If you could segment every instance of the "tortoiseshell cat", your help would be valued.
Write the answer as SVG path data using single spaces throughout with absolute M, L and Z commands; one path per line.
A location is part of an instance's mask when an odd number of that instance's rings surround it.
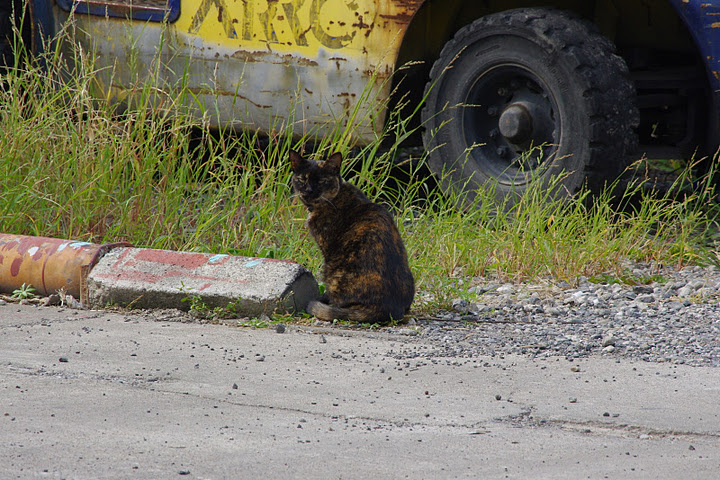
M 323 255 L 326 292 L 320 300 L 310 302 L 306 311 L 322 320 L 347 319 L 355 322 L 384 323 L 401 319 L 409 309 L 414 297 L 414 280 L 409 267 L 405 247 L 392 217 L 386 209 L 368 199 L 358 188 L 342 179 L 340 173 L 342 155 L 336 152 L 326 160 L 318 162 L 305 159 L 291 149 L 290 154 L 293 188 L 309 211 L 307 224 Z

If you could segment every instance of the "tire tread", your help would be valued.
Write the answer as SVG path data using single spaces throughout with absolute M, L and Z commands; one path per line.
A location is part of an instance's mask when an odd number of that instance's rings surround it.
M 460 29 L 451 40 L 446 43 L 431 70 L 430 80 L 425 90 L 425 99 L 429 95 L 433 81 L 437 79 L 459 50 L 477 32 L 487 28 L 502 26 L 532 30 L 546 43 L 542 46 L 550 53 L 563 52 L 566 60 L 578 75 L 586 109 L 591 119 L 593 138 L 589 139 L 590 155 L 585 166 L 585 179 L 592 192 L 599 193 L 607 182 L 611 182 L 622 174 L 638 144 L 636 129 L 639 124 L 639 112 L 635 104 L 635 90 L 626 64 L 623 59 L 616 55 L 614 44 L 597 30 L 595 25 L 570 12 L 549 8 L 522 8 L 489 15 L 473 22 Z M 426 103 L 422 110 L 423 122 L 432 116 L 431 106 Z M 426 131 L 423 138 L 427 146 L 432 146 L 432 136 Z

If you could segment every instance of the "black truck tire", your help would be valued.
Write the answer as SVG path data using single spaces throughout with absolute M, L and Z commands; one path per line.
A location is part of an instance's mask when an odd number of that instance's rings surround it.
M 0 5 L 0 74 L 4 71 L 5 67 L 13 65 L 13 10 L 13 6 L 11 2 L 3 2 Z
M 31 6 L 27 0 L 0 0 L 0 74 L 5 73 L 6 69 L 15 66 L 17 62 L 15 56 L 19 53 L 14 51 L 23 40 L 29 40 L 32 28 L 31 13 Z
M 428 152 L 430 168 L 441 180 L 444 189 L 464 193 L 464 203 L 473 202 L 478 186 L 490 187 L 498 202 L 515 203 L 532 182 L 539 181 L 545 188 L 554 185 L 553 195 L 574 194 L 585 183 L 596 194 L 625 170 L 629 155 L 637 144 L 636 130 L 640 116 L 635 105 L 635 93 L 625 62 L 614 53 L 614 45 L 591 24 L 568 12 L 547 8 L 525 8 L 506 11 L 481 18 L 462 28 L 446 43 L 432 69 L 425 92 L 426 102 L 421 115 L 424 126 L 423 141 Z M 561 172 L 555 183 L 550 179 Z

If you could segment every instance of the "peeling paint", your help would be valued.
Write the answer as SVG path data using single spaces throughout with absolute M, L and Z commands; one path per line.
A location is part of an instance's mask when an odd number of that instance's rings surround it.
M 22 258 L 15 258 L 11 264 L 10 271 L 10 275 L 13 277 L 17 277 L 19 273 L 21 264 L 22 264 Z
M 68 245 L 69 247 L 74 248 L 79 248 L 87 246 L 93 245 L 93 244 L 86 242 L 80 242 L 74 241 L 76 242 L 70 242 Z
M 220 263 L 225 260 L 229 259 L 229 255 L 225 254 L 218 254 L 208 259 L 208 263 L 211 264 Z
M 693 38 L 699 50 L 701 57 L 705 59 L 706 69 L 711 88 L 715 93 L 716 101 L 720 101 L 720 66 L 720 43 L 717 30 L 720 26 L 720 22 L 716 21 L 720 11 L 720 3 L 703 3 L 686 0 L 670 0 Z
M 331 119 L 355 112 L 354 141 L 371 142 L 384 126 L 386 100 L 390 97 L 391 82 L 384 81 L 392 75 L 405 31 L 424 0 L 360 0 L 346 1 L 324 0 L 184 0 L 176 20 L 169 24 L 111 19 L 90 15 L 75 16 L 77 40 L 84 48 L 99 52 L 97 66 L 102 84 L 108 85 L 106 98 L 124 99 L 128 94 L 124 86 L 133 85 L 151 70 L 145 66 L 160 64 L 159 78 L 146 80 L 155 84 L 178 85 L 177 72 L 187 72 L 183 82 L 195 96 L 186 100 L 188 108 L 199 116 L 208 115 L 212 125 L 227 125 L 266 131 L 274 125 L 290 124 L 298 136 L 312 130 L 319 137 L 333 130 Z M 129 71 L 131 51 L 138 71 Z M 58 24 L 65 23 L 69 14 L 60 11 L 65 17 L 55 19 Z M 157 61 L 157 45 L 162 45 L 161 62 Z M 361 98 L 374 100 L 359 104 Z
M 243 266 L 246 268 L 251 268 L 261 264 L 264 261 L 261 259 L 255 259 L 244 264 Z
M 174 265 L 186 268 L 197 268 L 207 263 L 207 255 L 199 253 L 195 254 L 182 252 L 180 253 L 171 251 L 144 249 L 137 253 L 134 258 L 139 261 Z

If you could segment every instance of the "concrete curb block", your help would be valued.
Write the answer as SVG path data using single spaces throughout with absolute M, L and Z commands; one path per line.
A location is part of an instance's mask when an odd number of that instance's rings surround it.
M 60 289 L 80 299 L 84 305 L 103 308 L 110 304 L 143 308 L 170 308 L 189 309 L 190 303 L 182 300 L 194 296 L 199 296 L 201 301 L 210 308 L 234 305 L 234 312 L 242 316 L 255 316 L 262 313 L 303 311 L 310 300 L 319 296 L 318 286 L 312 274 L 302 266 L 292 261 L 129 247 L 125 244 L 101 245 L 42 237 L 0 234 L 0 292 L 11 292 L 25 283 L 32 284 L 42 295 L 48 295 Z
M 316 298 L 319 294 L 317 283 L 311 273 L 302 266 L 294 262 L 281 260 L 138 248 L 115 248 L 100 259 L 87 278 L 89 305 L 95 307 L 104 307 L 109 304 L 142 308 L 189 308 L 189 303 L 181 301 L 197 294 L 208 307 L 226 307 L 233 301 L 239 314 L 254 316 L 262 313 L 303 311 L 311 299 Z

